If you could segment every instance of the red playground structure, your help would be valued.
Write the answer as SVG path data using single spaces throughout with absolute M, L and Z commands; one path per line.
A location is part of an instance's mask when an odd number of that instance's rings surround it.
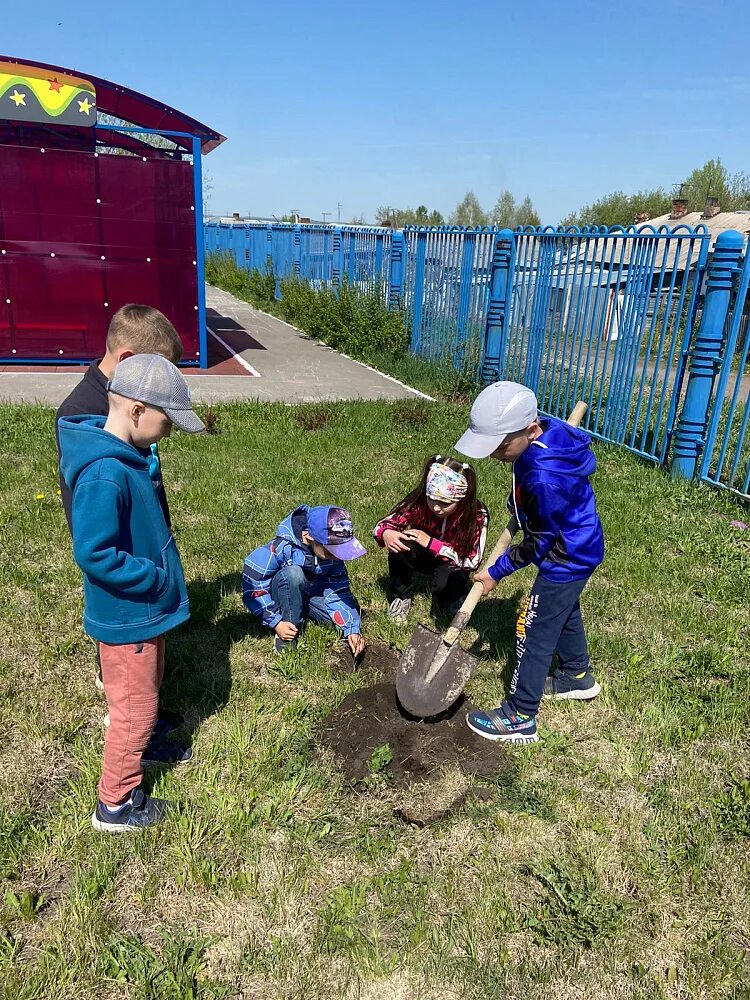
M 102 356 L 109 319 L 120 306 L 132 300 L 157 307 L 173 322 L 184 343 L 184 365 L 207 366 L 204 281 L 201 157 L 224 141 L 224 136 L 165 104 L 110 82 L 51 65 L 0 56 L 0 364 L 80 364 Z

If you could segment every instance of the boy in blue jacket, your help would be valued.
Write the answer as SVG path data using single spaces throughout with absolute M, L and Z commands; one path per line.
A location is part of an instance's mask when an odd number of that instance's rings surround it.
M 515 382 L 497 382 L 484 389 L 472 405 L 470 427 L 456 445 L 457 450 L 473 458 L 491 457 L 512 464 L 512 491 L 508 505 L 524 533 L 520 543 L 509 548 L 492 566 L 474 576 L 488 594 L 504 578 L 532 563 L 539 569 L 529 596 L 522 605 L 516 628 L 516 665 L 507 698 L 498 708 L 467 714 L 470 729 L 487 739 L 519 743 L 537 742 L 536 716 L 542 698 L 589 700 L 599 695 L 600 687 L 592 673 L 579 599 L 588 579 L 604 558 L 603 533 L 589 479 L 597 465 L 586 433 L 558 420 L 539 417 L 536 397 L 530 389 Z M 548 676 L 555 652 L 559 663 L 553 674 Z
M 104 758 L 97 805 L 91 821 L 96 830 L 118 832 L 142 829 L 160 821 L 168 803 L 148 797 L 141 789 L 142 758 L 157 721 L 158 693 L 164 671 L 164 634 L 189 618 L 189 604 L 181 562 L 143 452 L 170 433 L 173 424 L 193 434 L 206 428 L 192 411 L 188 386 L 178 369 L 162 355 L 140 354 L 121 360 L 108 384 L 109 416 L 81 415 L 61 418 L 58 425 L 62 474 L 72 493 L 72 528 L 74 557 L 84 575 L 84 629 L 99 643 L 102 677 L 111 722 L 105 737 Z
M 256 549 L 246 557 L 243 570 L 243 601 L 247 609 L 275 633 L 274 647 L 277 654 L 296 647 L 299 631 L 306 619 L 335 627 L 346 640 L 355 659 L 364 652 L 365 642 L 361 632 L 360 612 L 351 592 L 345 562 L 364 556 L 366 549 L 354 536 L 351 515 L 343 508 L 328 505 L 312 507 L 300 505 L 278 525 L 276 536 L 271 542 Z

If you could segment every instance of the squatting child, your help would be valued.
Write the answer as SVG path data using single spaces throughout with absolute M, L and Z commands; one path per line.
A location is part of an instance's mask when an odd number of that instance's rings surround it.
M 300 631 L 306 620 L 333 626 L 347 642 L 356 660 L 365 650 L 365 641 L 361 633 L 360 611 L 351 591 L 345 563 L 365 555 L 365 547 L 355 538 L 351 516 L 348 511 L 336 505 L 311 506 L 299 505 L 279 524 L 274 539 L 250 553 L 245 560 L 242 577 L 243 601 L 247 609 L 274 633 L 274 651 L 281 654 L 296 647 Z
M 388 551 L 389 580 L 392 596 L 388 614 L 395 622 L 404 623 L 411 608 L 415 572 L 430 576 L 430 591 L 438 604 L 454 612 L 467 594 L 471 572 L 479 567 L 485 547 L 488 518 L 487 508 L 477 498 L 477 478 L 472 466 L 441 455 L 434 455 L 426 460 L 418 485 L 385 517 L 376 526 L 373 533 L 377 543 Z

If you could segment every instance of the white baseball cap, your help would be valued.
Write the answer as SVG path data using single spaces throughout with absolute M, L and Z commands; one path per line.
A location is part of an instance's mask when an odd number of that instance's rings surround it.
M 526 428 L 538 418 L 538 404 L 534 392 L 522 384 L 508 381 L 501 381 L 492 384 L 482 391 L 472 405 L 469 428 L 455 445 L 456 451 L 473 458 L 488 458 L 508 435 Z

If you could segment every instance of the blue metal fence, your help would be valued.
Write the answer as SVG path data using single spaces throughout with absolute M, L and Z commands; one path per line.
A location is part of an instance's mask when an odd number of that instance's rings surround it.
M 583 233 L 574 230 L 516 234 L 514 240 L 513 278 L 505 336 L 505 352 L 499 364 L 504 377 L 525 383 L 536 391 L 543 411 L 564 417 L 578 398 L 589 403 L 585 426 L 594 436 L 619 444 L 648 459 L 664 463 L 674 427 L 686 353 L 707 261 L 709 236 L 705 228 L 656 231 L 652 226 L 623 230 Z
M 736 274 L 732 305 L 722 340 L 721 351 L 718 360 L 718 375 L 713 386 L 710 415 L 702 458 L 698 473 L 703 481 L 725 489 L 745 499 L 750 499 L 750 337 L 748 333 L 748 319 L 750 312 L 750 240 L 745 247 L 744 259 Z
M 337 284 L 344 279 L 359 288 L 378 291 L 388 300 L 391 248 L 393 234 L 391 230 L 368 227 L 344 227 L 286 224 L 280 223 L 264 224 L 210 223 L 205 226 L 205 252 L 210 253 L 227 253 L 233 256 L 238 266 L 263 271 L 270 267 L 279 282 L 295 275 L 317 287 Z
M 375 289 L 390 307 L 404 309 L 413 353 L 432 360 L 445 360 L 478 376 L 483 383 L 502 377 L 523 382 L 536 390 L 543 412 L 565 416 L 578 398 L 589 403 L 584 425 L 595 437 L 618 444 L 651 461 L 665 464 L 673 451 L 677 474 L 694 476 L 747 498 L 750 475 L 750 337 L 747 332 L 750 309 L 750 252 L 739 269 L 738 234 L 723 234 L 712 257 L 707 227 L 552 228 L 517 230 L 406 227 L 403 231 L 376 228 L 273 224 L 210 224 L 205 227 L 205 251 L 231 253 L 240 267 L 272 268 L 278 280 L 295 275 L 317 286 L 338 286 L 343 280 L 361 289 Z M 734 295 L 732 315 L 725 321 L 730 294 Z

